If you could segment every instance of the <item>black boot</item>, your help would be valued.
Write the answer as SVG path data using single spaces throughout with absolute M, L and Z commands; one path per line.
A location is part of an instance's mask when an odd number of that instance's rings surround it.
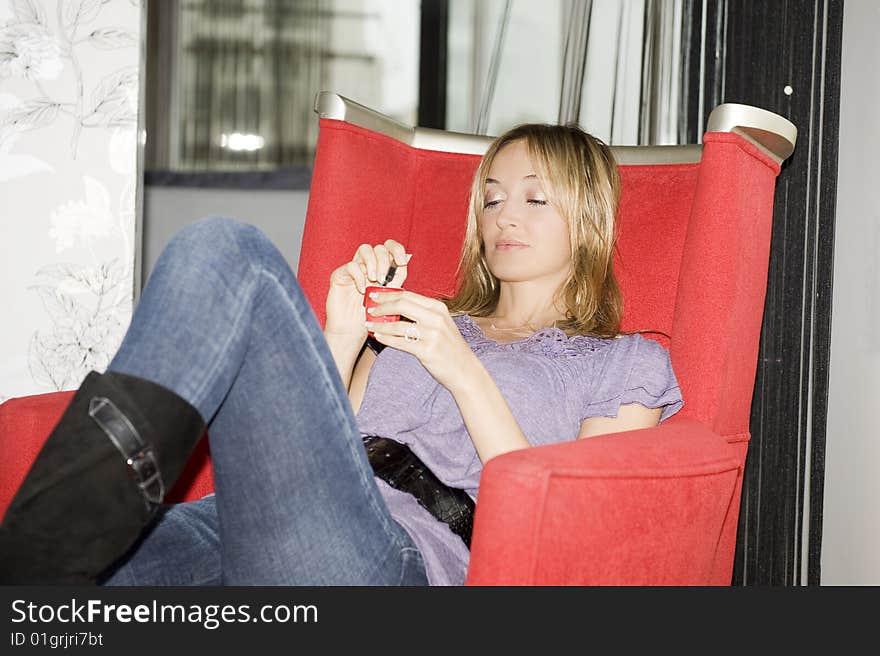
M 88 374 L 55 429 L 48 438 L 11 503 L 0 526 L 0 584 L 90 584 L 133 545 L 181 473 L 192 450 L 206 427 L 198 411 L 168 388 L 140 378 L 114 372 Z

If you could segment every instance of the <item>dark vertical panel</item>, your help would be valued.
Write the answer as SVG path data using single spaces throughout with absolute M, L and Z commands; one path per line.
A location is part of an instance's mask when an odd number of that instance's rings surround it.
M 727 0 L 709 0 L 704 9 L 703 0 L 685 0 L 683 7 L 682 54 L 684 59 L 682 88 L 686 90 L 682 95 L 681 102 L 683 118 L 680 131 L 681 143 L 700 143 L 708 114 L 723 98 L 723 74 L 724 36 L 723 28 Z
M 732 2 L 727 35 L 726 85 L 725 100 L 761 106 L 787 117 L 799 128 L 799 145 L 781 173 L 777 187 L 767 300 L 759 361 L 759 374 L 752 414 L 753 441 L 747 465 L 743 513 L 740 529 L 747 537 L 741 541 L 736 577 L 741 583 L 782 584 L 818 582 L 827 405 L 836 174 L 842 5 L 839 1 L 793 0 L 784 3 Z M 803 553 L 810 553 L 806 581 L 801 577 Z M 803 544 L 805 521 L 809 527 L 806 549 Z M 806 493 L 810 495 L 806 516 L 804 510 Z
M 703 115 L 702 128 L 704 132 L 708 115 L 715 106 L 724 102 L 724 85 L 726 45 L 724 28 L 727 10 L 728 0 L 714 0 L 707 3 L 705 21 L 705 62 L 703 67 L 705 78 L 703 86 Z
M 809 99 L 811 64 L 793 70 L 792 62 L 809 56 L 812 39 L 813 10 L 800 1 L 795 4 L 743 1 L 735 2 L 729 17 L 726 100 L 760 106 L 789 118 L 799 129 L 799 139 L 794 155 L 787 161 L 777 183 L 766 302 L 751 420 L 752 437 L 746 467 L 735 580 L 742 583 L 792 584 L 800 525 L 799 499 L 802 486 L 798 464 L 803 446 L 802 353 L 809 345 L 804 343 L 805 319 L 802 306 L 807 262 L 806 181 L 810 146 L 803 114 L 793 107 Z M 790 83 L 799 92 L 787 97 L 782 90 Z M 793 12 L 799 19 L 789 20 Z
M 446 117 L 447 53 L 449 0 L 422 0 L 421 7 L 418 122 L 419 126 L 441 129 L 445 129 Z
M 762 0 L 707 0 L 704 26 L 702 0 L 691 0 L 685 6 L 689 37 L 686 104 L 688 115 L 686 134 L 692 143 L 698 135 L 698 102 L 702 93 L 705 118 L 718 101 L 755 105 L 788 117 L 799 130 L 797 150 L 784 165 L 777 184 L 767 292 L 751 418 L 752 439 L 747 460 L 734 575 L 735 584 L 781 584 L 818 583 L 819 579 L 830 341 L 842 10 L 842 0 L 790 0 L 769 3 Z M 802 554 L 808 554 L 806 581 L 802 576 Z M 702 51 L 703 75 L 698 71 Z
M 679 117 L 678 140 L 680 144 L 694 144 L 699 142 L 699 137 L 696 120 L 699 110 L 698 96 L 694 91 L 700 88 L 701 78 L 701 43 L 702 7 L 701 0 L 683 0 L 682 17 L 681 58 L 682 63 L 681 74 L 681 87 L 683 91 L 679 99 Z
M 175 7 L 172 3 L 151 1 L 147 5 L 147 34 L 145 78 L 145 109 L 144 116 L 147 138 L 144 151 L 144 169 L 148 170 L 169 168 L 171 158 L 170 149 L 169 125 L 172 78 L 167 72 L 171 70 L 174 53 L 172 45 L 176 31 Z

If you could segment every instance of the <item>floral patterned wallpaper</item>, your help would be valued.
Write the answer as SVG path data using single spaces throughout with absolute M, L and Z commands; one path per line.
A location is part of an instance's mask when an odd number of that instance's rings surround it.
M 91 369 L 103 371 L 118 346 L 132 313 L 137 183 L 137 132 L 142 4 L 140 0 L 0 0 L 0 402 L 9 397 L 76 388 Z

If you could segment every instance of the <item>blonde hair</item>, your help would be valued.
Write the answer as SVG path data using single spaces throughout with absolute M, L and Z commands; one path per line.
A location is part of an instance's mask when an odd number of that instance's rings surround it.
M 565 309 L 566 318 L 554 323 L 568 335 L 581 334 L 613 338 L 619 334 L 623 309 L 623 299 L 613 268 L 613 255 L 617 240 L 616 220 L 621 188 L 618 166 L 609 146 L 574 125 L 524 124 L 511 129 L 493 141 L 480 163 L 472 184 L 465 237 L 456 277 L 457 291 L 454 296 L 443 300 L 452 316 L 467 313 L 474 316 L 489 316 L 496 309 L 500 296 L 499 280 L 489 271 L 484 255 L 478 219 L 483 212 L 486 180 L 493 161 L 500 150 L 511 143 L 523 140 L 550 202 L 566 221 L 569 228 L 571 271 L 553 300 Z

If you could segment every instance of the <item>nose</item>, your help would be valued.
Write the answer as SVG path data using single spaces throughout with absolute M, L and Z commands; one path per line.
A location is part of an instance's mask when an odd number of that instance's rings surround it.
M 518 225 L 520 222 L 518 212 L 512 203 L 506 202 L 502 206 L 496 215 L 496 224 L 500 230 L 501 229 L 513 225 Z

